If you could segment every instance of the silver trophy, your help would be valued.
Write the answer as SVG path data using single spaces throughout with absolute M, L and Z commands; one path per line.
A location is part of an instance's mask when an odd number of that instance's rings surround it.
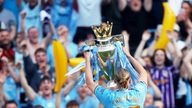
M 89 46 L 96 46 L 98 49 L 98 56 L 99 62 L 102 68 L 108 74 L 105 74 L 103 75 L 105 79 L 109 81 L 109 82 L 113 82 L 115 73 L 114 72 L 114 57 L 115 47 L 114 42 L 118 41 L 122 42 L 122 45 L 124 45 L 124 36 L 122 34 L 116 35 L 111 35 L 112 31 L 112 29 L 113 23 L 106 22 L 108 23 L 103 23 L 99 26 L 93 26 L 92 28 L 96 37 L 96 39 L 86 41 L 85 43 Z M 112 85 L 110 84 L 109 84 L 110 86 Z

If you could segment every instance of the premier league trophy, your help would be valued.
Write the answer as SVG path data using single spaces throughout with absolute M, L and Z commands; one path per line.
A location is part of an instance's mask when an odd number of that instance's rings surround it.
M 91 53 L 94 53 L 92 59 L 93 57 L 92 62 L 93 60 L 92 66 L 94 67 L 93 71 L 96 71 L 95 75 L 96 79 L 102 76 L 104 76 L 104 78 L 110 82 L 110 83 L 107 84 L 111 85 L 112 82 L 113 84 L 114 74 L 115 76 L 116 64 L 115 66 L 117 54 L 116 49 L 115 42 L 120 42 L 122 46 L 123 44 L 124 46 L 124 38 L 122 34 L 116 35 L 111 35 L 112 33 L 112 29 L 113 23 L 106 22 L 108 23 L 103 23 L 99 26 L 93 26 L 92 28 L 94 33 L 97 39 L 91 40 L 86 41 L 86 44 L 91 47 L 96 47 L 96 50 Z

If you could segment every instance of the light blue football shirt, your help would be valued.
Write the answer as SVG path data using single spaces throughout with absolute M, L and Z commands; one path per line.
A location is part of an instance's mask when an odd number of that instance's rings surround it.
M 95 90 L 95 94 L 96 96 L 99 100 L 104 106 L 106 108 L 127 108 L 133 106 L 140 106 L 140 108 L 143 108 L 144 102 L 146 96 L 147 90 L 147 85 L 143 82 L 142 81 L 138 82 L 131 90 L 126 89 L 116 90 L 112 90 L 105 88 L 101 86 L 97 86 Z
M 40 105 L 44 107 L 45 108 L 56 108 L 55 104 L 56 102 L 56 94 L 53 94 L 53 97 L 50 99 L 46 99 L 43 97 L 39 95 L 35 97 L 35 98 L 32 103 L 33 106 Z M 66 102 L 63 97 L 61 100 L 61 106 L 62 108 L 65 107 L 66 103 Z

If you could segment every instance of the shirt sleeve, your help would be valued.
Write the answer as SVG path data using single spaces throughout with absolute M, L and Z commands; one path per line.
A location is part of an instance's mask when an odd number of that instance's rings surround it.
M 141 81 L 140 81 L 136 84 L 135 89 L 142 93 L 146 93 L 147 91 L 147 86 L 145 82 Z
M 111 90 L 98 85 L 95 89 L 95 94 L 99 101 L 105 106 L 107 103 L 108 105 L 112 97 L 112 93 Z
M 135 89 L 135 90 L 139 91 L 140 102 L 143 103 L 144 103 L 145 98 L 146 96 L 147 90 L 147 86 L 145 82 L 141 81 L 140 81 L 136 84 Z
M 40 105 L 41 101 L 42 101 L 41 96 L 37 95 L 39 96 L 36 96 L 34 100 L 32 101 L 32 105 L 35 106 L 36 105 Z

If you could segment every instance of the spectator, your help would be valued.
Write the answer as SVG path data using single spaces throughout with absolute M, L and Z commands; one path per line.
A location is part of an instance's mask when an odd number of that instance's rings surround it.
M 74 43 L 72 42 L 68 39 L 69 35 L 69 31 L 67 27 L 66 26 L 62 26 L 62 25 L 58 27 L 58 32 L 59 40 L 62 42 L 64 47 L 66 47 L 66 50 L 69 58 L 73 58 L 77 56 L 76 55 L 78 54 L 78 46 Z
M 21 23 L 23 19 L 25 22 L 24 26 L 26 27 L 23 28 L 25 32 L 27 32 L 29 28 L 34 27 L 38 29 L 39 31 L 39 37 L 37 38 L 42 39 L 42 25 L 40 19 L 40 18 L 41 2 L 38 0 L 29 0 L 28 3 L 25 4 L 24 2 L 23 4 L 22 11 L 25 12 L 26 16 L 27 17 L 22 18 L 22 17 L 21 15 L 20 22 Z M 21 24 L 20 26 L 22 26 Z
M 66 108 L 67 104 L 69 104 L 70 100 L 71 101 L 76 99 L 73 97 L 71 97 L 72 92 L 75 92 L 77 83 L 79 78 L 78 75 L 80 74 L 74 74 L 70 76 L 69 76 L 66 83 L 65 84 L 64 88 L 63 88 L 59 91 L 57 92 L 56 101 L 56 108 Z
M 75 34 L 76 33 L 77 23 L 78 16 L 76 11 L 75 11 L 73 7 L 74 1 L 75 0 L 56 0 L 53 7 L 51 11 L 51 15 L 53 20 L 53 22 L 56 28 L 57 28 L 61 25 L 64 25 L 69 29 L 70 33 L 69 35 L 71 35 L 67 38 L 71 41 L 72 41 Z
M 19 98 L 17 98 L 17 97 L 19 93 L 19 85 L 18 87 L 19 79 L 19 75 L 18 70 L 17 70 L 15 65 L 13 61 L 10 62 L 6 57 L 3 57 L 1 58 L 3 62 L 3 68 L 1 70 L 3 76 L 4 74 L 5 80 L 4 78 L 4 82 L 2 82 L 3 86 L 3 91 L 6 98 L 6 100 L 13 100 L 18 103 L 19 106 Z
M 71 101 L 69 101 L 66 106 L 66 108 L 79 108 L 79 103 L 77 101 L 73 100 Z
M 172 32 L 169 31 L 168 36 L 172 36 L 169 38 L 175 38 L 176 42 L 176 46 L 180 49 L 179 50 L 183 49 L 186 45 L 185 41 L 183 41 L 181 36 L 180 33 L 180 28 L 177 23 L 176 25 L 175 23 L 174 27 L 174 31 Z M 173 45 L 170 43 L 168 43 L 167 48 L 170 52 L 172 55 L 174 51 Z
M 14 49 L 15 53 L 15 64 L 20 63 L 21 63 L 23 67 L 23 59 L 22 48 L 21 44 L 24 39 L 23 33 L 19 32 L 21 33 L 17 33 L 15 40 L 15 43 L 16 45 Z
M 4 0 L 4 4 L 3 4 L 5 9 L 9 10 L 10 11 L 14 14 L 16 21 L 16 26 L 18 29 L 18 25 L 19 23 L 18 24 L 19 20 L 19 14 L 21 10 L 22 0 L 11 0 L 13 1 L 8 0 Z
M 5 0 L 0 0 L 0 21 L 5 23 L 5 24 L 7 27 L 8 28 L 15 32 L 16 30 L 16 19 L 12 12 L 11 12 L 3 7 L 4 1 Z
M 25 20 L 24 20 L 26 16 L 26 12 L 24 11 L 22 12 L 21 13 L 21 32 L 23 32 L 26 38 L 25 39 L 26 43 L 25 43 L 30 50 L 29 51 L 30 56 L 33 62 L 36 63 L 34 55 L 34 51 L 35 53 L 36 49 L 41 48 L 45 48 L 45 50 L 48 46 L 51 40 L 54 33 L 54 27 L 50 19 L 48 21 L 50 29 L 50 33 L 48 33 L 46 37 L 41 41 L 38 40 L 39 36 L 40 36 L 39 31 L 40 30 L 36 27 L 33 27 L 35 26 L 29 28 L 27 34 L 26 33 L 24 29 L 25 29 Z M 28 39 L 27 37 L 28 35 Z
M 84 85 L 85 86 L 80 86 L 78 89 L 78 93 L 79 97 L 76 98 L 76 101 L 79 103 L 80 107 L 81 108 L 98 108 L 99 104 L 99 102 L 96 98 L 96 97 L 89 95 L 90 92 L 88 87 Z
M 191 52 L 192 54 L 192 49 L 190 49 L 190 50 L 184 59 L 184 65 L 186 66 L 187 74 L 188 77 L 185 77 L 184 83 L 185 81 L 187 91 L 186 96 L 186 106 L 190 106 L 191 108 L 192 104 L 192 93 L 191 95 L 192 91 L 192 70 L 191 72 L 192 65 L 191 60 L 192 62 L 192 57 Z
M 26 74 L 27 80 L 32 88 L 33 88 L 34 91 L 38 92 L 39 90 L 39 88 L 41 80 L 44 76 L 48 76 L 50 77 L 52 82 L 56 81 L 55 80 L 55 71 L 53 67 L 50 67 L 50 65 L 46 63 L 48 62 L 47 59 L 47 53 L 45 49 L 41 48 L 37 49 L 35 53 L 35 57 L 37 62 L 37 64 L 34 64 L 31 59 L 29 55 L 28 56 L 28 51 L 29 49 L 25 48 L 27 49 L 23 49 L 24 56 L 23 59 L 24 63 L 24 67 Z
M 177 17 L 177 21 L 181 29 L 181 34 L 182 40 L 185 40 L 188 34 L 188 32 L 191 28 L 192 30 L 192 22 L 191 17 L 192 11 L 191 10 L 192 6 L 190 2 L 188 1 L 183 1 L 179 15 Z
M 3 54 L 1 55 L 7 57 L 8 60 L 12 62 L 12 60 L 13 62 L 15 58 L 13 57 L 15 56 L 14 53 L 15 53 L 13 49 L 13 40 L 15 35 L 15 31 L 13 30 L 9 30 L 3 22 L 1 22 L 0 35 L 0 44 L 3 49 Z
M 148 76 L 148 83 L 149 85 L 147 90 L 148 92 L 146 96 L 145 103 L 144 104 L 145 108 L 155 108 L 154 101 L 155 103 L 155 99 L 160 98 L 161 98 L 161 94 L 162 95 L 160 90 L 155 84 L 152 80 L 149 74 Z
M 62 25 L 60 25 L 57 30 L 58 39 L 63 45 L 63 46 L 66 50 L 66 51 L 68 58 L 75 58 L 77 56 L 78 52 L 78 47 L 74 42 L 70 41 L 68 37 L 70 36 L 69 33 L 70 35 L 69 31 L 70 32 L 66 26 Z M 48 48 L 48 51 L 49 61 L 52 66 L 54 66 L 54 62 L 53 57 L 54 59 L 53 54 L 53 47 L 51 44 Z
M 78 18 L 77 27 L 78 25 L 77 31 L 73 40 L 76 44 L 77 44 L 82 41 L 85 41 L 87 39 L 94 38 L 93 31 L 91 30 L 91 26 L 96 25 L 100 25 L 101 21 L 101 1 L 103 0 L 93 0 L 95 1 L 89 0 L 85 0 L 87 1 L 81 0 L 76 1 L 78 2 L 79 10 L 79 20 Z
M 26 93 L 28 97 L 32 102 L 33 106 L 40 105 L 46 108 L 55 108 L 55 96 L 52 91 L 53 89 L 53 83 L 50 78 L 46 76 L 41 80 L 39 88 L 40 88 L 41 95 L 40 95 L 36 92 L 29 86 L 25 77 L 24 71 L 20 68 L 19 71 L 20 69 L 21 84 L 23 88 L 24 88 Z
M 150 74 L 151 72 L 151 76 L 154 82 L 159 88 L 161 91 L 163 95 L 162 97 L 164 105 L 165 108 L 167 108 L 171 107 L 171 108 L 175 107 L 175 105 L 174 98 L 175 100 L 174 94 L 173 81 L 174 75 L 178 73 L 176 68 L 174 67 L 177 67 L 176 63 L 172 66 L 170 66 L 168 59 L 166 56 L 165 50 L 161 49 L 157 49 L 157 51 L 156 49 L 152 58 L 154 65 L 155 66 L 151 69 Z M 174 60 L 176 61 L 176 59 Z M 169 86 L 166 86 L 167 85 Z
M 16 102 L 14 101 L 7 101 L 5 104 L 5 108 L 18 108 L 18 106 Z
M 151 9 L 152 5 L 152 0 L 144 0 L 144 2 L 141 1 L 143 0 L 131 0 L 129 4 L 127 0 L 119 0 L 119 8 L 121 12 L 122 18 L 122 25 L 123 31 L 125 31 L 130 34 L 130 50 L 132 54 L 136 49 L 137 44 L 138 45 L 141 38 L 141 36 L 146 29 L 147 29 L 148 25 L 148 13 Z
M 192 48 L 192 29 L 188 31 L 188 35 L 186 41 L 185 39 L 185 44 L 187 48 Z
M 151 37 L 151 34 L 147 31 L 145 31 L 142 36 L 142 38 L 138 46 L 134 55 L 134 56 L 141 64 L 147 68 L 149 68 L 153 66 L 152 63 L 151 58 L 149 54 L 144 54 L 144 51 L 147 51 L 151 49 L 148 47 L 145 49 L 144 48 L 146 44 Z
M 152 94 L 148 93 L 147 93 L 144 105 L 145 107 L 146 108 L 154 108 L 154 105 L 153 107 L 154 103 L 154 98 Z

